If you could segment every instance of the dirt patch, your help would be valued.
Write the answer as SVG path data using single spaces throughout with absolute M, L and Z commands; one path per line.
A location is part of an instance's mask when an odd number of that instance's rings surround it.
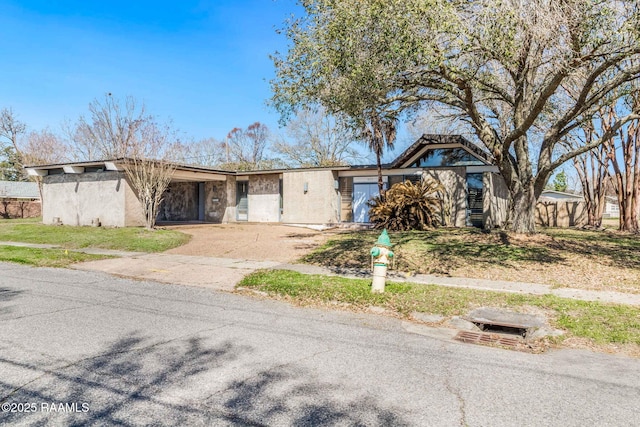
M 203 224 L 175 225 L 163 227 L 192 235 L 192 239 L 187 244 L 170 250 L 165 253 L 174 254 L 234 258 L 253 260 L 264 260 L 284 262 L 294 262 L 324 243 L 333 233 L 329 231 L 322 232 L 300 227 L 296 227 L 272 224 L 232 223 L 234 224 Z

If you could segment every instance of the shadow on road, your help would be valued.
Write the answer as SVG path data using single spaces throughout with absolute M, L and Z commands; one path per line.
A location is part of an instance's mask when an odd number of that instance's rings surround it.
M 0 287 L 0 316 L 6 314 L 10 313 L 12 307 L 5 304 L 5 303 L 9 302 L 19 296 L 23 291 L 5 287 Z
M 158 343 L 133 333 L 108 345 L 99 355 L 71 363 L 57 362 L 62 367 L 50 367 L 52 362 L 28 362 L 0 357 L 0 368 L 4 373 L 0 379 L 0 403 L 36 403 L 36 413 L 0 412 L 0 424 L 43 425 L 157 425 L 180 426 L 197 424 L 212 425 L 333 425 L 337 423 L 353 425 L 406 425 L 399 415 L 390 410 L 379 408 L 375 400 L 367 396 L 352 400 L 337 397 L 336 391 L 340 386 L 314 381 L 311 375 L 303 369 L 295 367 L 260 370 L 256 375 L 255 369 L 229 369 L 230 363 L 236 368 L 240 359 L 254 351 L 250 347 L 227 342 L 212 344 L 199 337 Z
M 341 425 L 397 426 L 410 425 L 390 409 L 382 409 L 373 397 L 365 396 L 355 399 L 341 399 L 343 387 L 313 380 L 309 377 L 309 373 L 297 368 L 287 367 L 264 371 L 249 379 L 232 383 L 229 396 L 224 402 L 224 407 L 235 414 L 243 414 L 244 421 L 259 420 L 265 425 L 318 426 Z

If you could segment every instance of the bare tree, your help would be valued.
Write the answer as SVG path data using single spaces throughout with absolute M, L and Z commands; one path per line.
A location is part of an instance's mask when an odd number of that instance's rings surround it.
M 130 96 L 121 101 L 108 92 L 102 100 L 95 99 L 89 105 L 89 117 L 82 115 L 74 126 L 65 125 L 65 132 L 73 144 L 77 157 L 87 160 L 124 158 L 131 155 L 133 151 L 139 148 L 139 133 L 142 126 L 154 119 L 146 114 L 145 107 Z
M 605 145 L 606 153 L 612 169 L 612 183 L 617 196 L 620 209 L 620 230 L 638 233 L 640 230 L 640 119 L 636 119 L 624 126 L 619 128 L 615 136 L 606 140 Z M 602 118 L 603 127 L 607 130 L 612 129 L 619 120 L 619 110 L 630 111 L 640 111 L 640 85 L 634 85 L 631 91 L 618 103 L 606 107 L 606 113 Z
M 267 126 L 256 121 L 245 129 L 239 128 L 235 128 L 229 132 L 225 141 L 225 151 L 228 155 L 225 167 L 241 170 L 252 170 L 261 169 L 270 165 L 269 161 L 265 158 L 264 153 L 269 141 L 270 134 Z
M 164 193 L 170 183 L 176 168 L 176 164 L 168 159 L 172 157 L 175 144 L 175 135 L 172 129 L 166 125 L 160 125 L 154 121 L 146 120 L 144 124 L 136 129 L 135 144 L 130 147 L 129 154 L 125 161 L 125 172 L 140 202 L 145 220 L 145 225 L 148 230 L 154 229 L 159 207 L 163 199 Z
M 125 164 L 125 173 L 140 202 L 145 219 L 146 229 L 152 229 L 155 225 L 158 209 L 164 193 L 170 182 L 176 167 L 174 161 L 180 144 L 176 132 L 169 123 L 160 123 L 154 116 L 146 114 L 144 105 L 129 97 L 121 101 L 108 94 L 101 101 L 95 100 L 89 103 L 89 117 L 81 116 L 75 127 L 67 126 L 66 134 L 71 136 L 76 153 L 76 158 L 80 160 L 113 159 L 122 159 Z
M 180 163 L 212 167 L 219 167 L 225 163 L 230 162 L 227 155 L 225 143 L 213 138 L 206 138 L 198 141 L 184 142 L 177 146 L 174 154 L 175 160 Z
M 357 135 L 341 121 L 330 115 L 320 106 L 317 110 L 304 109 L 297 114 L 295 118 L 289 121 L 286 128 L 287 134 L 294 142 L 290 143 L 282 140 L 275 143 L 272 150 L 284 156 L 288 165 L 308 167 L 344 165 L 357 158 L 358 154 L 356 150 L 352 148 L 352 144 L 357 140 Z
M 4 168 L 12 170 L 6 171 L 8 175 L 16 179 L 26 179 L 22 168 L 24 164 L 19 146 L 19 139 L 26 131 L 26 126 L 23 122 L 19 121 L 11 108 L 5 108 L 0 111 L 0 138 L 3 138 L 8 145 L 2 147 L 2 151 L 6 158 L 2 163 Z
M 606 195 L 609 182 L 609 178 L 608 165 L 609 161 L 604 144 L 602 144 L 589 151 L 573 158 L 573 164 L 578 176 L 586 206 L 587 216 L 587 224 L 592 227 L 599 228 L 602 223 L 602 219 L 606 203 Z M 603 131 L 596 128 L 597 125 L 600 128 L 602 124 L 602 120 L 593 120 L 595 121 L 586 122 L 575 132 L 570 135 L 566 143 L 568 150 L 574 150 L 585 145 L 590 145 L 602 135 Z
M 20 143 L 19 145 L 25 164 L 31 166 L 58 163 L 69 161 L 68 148 L 60 139 L 60 138 L 49 129 L 45 129 L 40 131 L 33 131 L 28 134 L 23 143 Z
M 26 132 L 26 125 L 17 119 L 12 109 L 10 108 L 5 108 L 0 111 L 0 137 L 4 138 L 13 146 L 16 151 L 19 151 L 18 142 L 18 137 Z
M 33 131 L 28 134 L 22 143 L 19 143 L 19 150 L 22 160 L 24 166 L 33 166 L 58 163 L 64 162 L 69 160 L 68 153 L 68 148 L 60 140 L 57 136 L 48 129 L 40 131 Z M 42 186 L 43 184 L 41 176 L 31 176 L 30 178 L 35 181 L 38 185 L 41 201 L 43 200 L 43 195 Z

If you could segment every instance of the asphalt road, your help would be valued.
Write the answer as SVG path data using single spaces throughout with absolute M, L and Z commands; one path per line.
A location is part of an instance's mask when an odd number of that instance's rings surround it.
M 640 419 L 640 360 L 581 351 L 557 351 L 535 355 L 452 342 L 443 332 L 381 316 L 291 307 L 287 304 L 198 288 L 119 279 L 100 273 L 55 269 L 39 269 L 0 263 L 0 421 L 2 425 L 265 425 L 496 426 L 637 426 Z

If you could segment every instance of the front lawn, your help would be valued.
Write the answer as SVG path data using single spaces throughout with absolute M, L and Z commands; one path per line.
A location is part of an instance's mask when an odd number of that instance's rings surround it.
M 482 230 L 469 228 L 443 228 L 430 231 L 389 232 L 396 256 L 396 269 L 400 271 L 448 276 L 540 283 L 563 287 L 640 293 L 640 236 L 610 231 L 591 231 L 572 229 L 544 229 L 537 235 L 518 235 L 501 231 L 486 232 Z M 375 243 L 379 231 L 341 232 L 320 248 L 303 258 L 302 262 L 331 267 L 366 268 L 370 265 L 369 250 Z
M 172 230 L 160 230 L 148 231 L 144 228 L 132 227 L 118 228 L 61 226 L 47 225 L 19 220 L 8 220 L 0 222 L 0 241 L 5 241 L 61 245 L 65 248 L 85 248 L 89 247 L 129 251 L 152 252 L 161 252 L 184 244 L 190 240 L 189 235 Z
M 514 311 L 544 313 L 552 326 L 568 332 L 559 341 L 576 338 L 595 345 L 631 345 L 634 353 L 640 354 L 640 307 L 575 300 L 549 295 L 540 296 L 406 283 L 387 283 L 385 294 L 371 294 L 370 279 L 350 279 L 332 276 L 308 275 L 282 270 L 262 270 L 245 277 L 237 286 L 253 289 L 303 305 L 325 306 L 361 309 L 373 306 L 382 307 L 407 318 L 412 312 L 418 312 L 446 316 L 463 315 L 476 308 L 486 306 L 505 308 Z
M 109 256 L 87 254 L 59 249 L 41 249 L 0 245 L 0 261 L 12 262 L 40 267 L 66 267 L 73 263 L 110 258 Z

